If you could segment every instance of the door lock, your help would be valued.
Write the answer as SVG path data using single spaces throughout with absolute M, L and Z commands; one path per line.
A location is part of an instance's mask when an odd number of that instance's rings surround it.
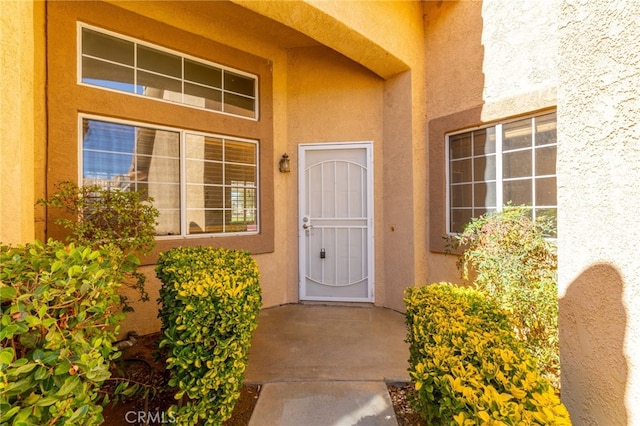
M 313 227 L 309 222 L 309 218 L 310 217 L 306 216 L 302 218 L 303 224 L 303 226 L 302 224 L 303 229 L 308 230 Z
M 321 259 L 325 259 L 326 257 L 326 252 L 324 248 L 321 248 L 320 253 L 320 257 Z

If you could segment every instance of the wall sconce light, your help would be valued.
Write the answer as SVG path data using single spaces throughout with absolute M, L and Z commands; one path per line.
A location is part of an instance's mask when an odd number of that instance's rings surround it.
M 284 153 L 281 158 L 279 162 L 279 171 L 282 173 L 288 173 L 291 171 L 290 168 L 290 161 L 289 157 L 287 153 Z

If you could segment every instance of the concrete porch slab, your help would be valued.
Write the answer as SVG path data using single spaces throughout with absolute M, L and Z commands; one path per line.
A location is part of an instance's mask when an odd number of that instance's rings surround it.
M 279 382 L 304 381 L 377 381 L 398 382 L 409 381 L 408 368 L 409 353 L 403 314 L 388 309 L 369 306 L 360 307 L 354 306 L 311 305 L 297 304 L 265 309 L 260 314 L 249 353 L 249 361 L 245 376 L 245 382 L 259 384 Z

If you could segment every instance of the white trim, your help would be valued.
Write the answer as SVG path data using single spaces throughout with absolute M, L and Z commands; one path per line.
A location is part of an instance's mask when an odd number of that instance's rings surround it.
M 375 246 L 374 223 L 374 174 L 373 141 L 356 141 L 352 142 L 312 143 L 298 144 L 298 232 L 299 250 L 298 268 L 299 284 L 299 300 L 314 301 L 359 302 L 373 303 L 375 299 L 375 259 L 374 252 Z M 367 200 L 366 207 L 368 211 L 367 218 L 367 269 L 368 291 L 367 297 L 350 297 L 335 298 L 307 296 L 305 292 L 306 261 L 305 256 L 305 231 L 302 225 L 305 214 L 305 185 L 305 155 L 307 151 L 339 150 L 341 149 L 364 149 L 366 158 L 366 170 Z

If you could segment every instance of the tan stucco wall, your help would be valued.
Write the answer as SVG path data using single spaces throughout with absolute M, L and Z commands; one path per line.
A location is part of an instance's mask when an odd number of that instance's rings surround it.
M 503 0 L 499 1 L 456 2 L 458 1 L 425 2 L 427 107 L 427 125 L 429 129 L 430 240 L 432 249 L 441 253 L 444 248 L 445 217 L 444 152 L 444 133 L 525 114 L 555 106 L 557 81 L 557 13 L 560 1 L 531 2 L 526 0 Z M 432 252 L 429 257 L 429 282 L 460 281 L 459 274 L 455 266 L 456 257 Z
M 637 225 L 640 196 L 638 185 L 640 178 L 640 101 L 640 4 L 634 1 L 563 3 L 561 11 L 558 112 L 559 263 L 562 394 L 575 425 L 640 425 L 640 263 L 638 259 L 639 229 Z
M 313 0 L 289 2 L 276 1 L 232 0 L 236 3 L 309 36 L 326 46 L 354 60 L 384 78 L 388 78 L 408 69 L 411 63 L 410 59 L 415 53 L 412 43 L 404 43 L 415 38 L 416 29 L 419 33 L 421 24 L 414 13 L 422 7 L 419 2 L 387 1 L 348 1 L 330 2 Z
M 241 5 L 302 32 L 325 46 L 318 50 L 291 50 L 288 80 L 288 153 L 293 152 L 297 143 L 319 141 L 374 140 L 374 158 L 376 202 L 375 209 L 376 303 L 400 310 L 404 309 L 402 301 L 404 288 L 426 280 L 427 258 L 425 208 L 427 200 L 425 130 L 423 124 L 425 109 L 423 38 L 422 25 L 423 5 L 419 2 L 389 1 L 372 2 L 362 1 L 334 2 L 273 2 L 235 1 Z M 375 74 L 387 80 L 377 79 L 383 98 L 376 94 L 368 100 L 365 95 L 370 81 L 376 81 L 371 74 Z M 289 269 L 290 276 L 289 292 L 297 293 L 297 273 Z M 297 205 L 297 190 L 289 187 L 288 205 Z M 297 240 L 290 236 L 289 253 L 297 255 Z M 310 58 L 320 68 L 310 68 L 299 60 Z M 350 61 L 363 66 L 355 79 Z M 289 227 L 298 214 L 292 210 L 289 215 Z M 332 55 L 320 54 L 328 49 L 336 50 Z M 335 65 L 327 61 L 317 62 L 322 57 L 335 61 Z M 303 67 L 305 73 L 299 74 L 298 67 Z M 335 81 L 323 79 L 323 74 Z M 325 117 L 329 125 L 323 128 Z M 340 60 L 343 54 L 349 61 Z
M 35 200 L 42 195 L 44 163 L 43 164 L 45 110 L 44 95 L 44 8 L 42 3 L 34 3 L 23 1 L 2 1 L 0 5 L 0 73 L 2 80 L 0 87 L 0 134 L 2 138 L 0 145 L 0 225 L 0 242 L 12 244 L 30 242 L 35 238 L 37 231 L 35 221 Z
M 323 11 L 314 5 L 305 6 L 298 2 L 276 2 L 284 22 L 297 10 L 299 21 L 309 23 L 320 16 L 342 31 L 333 32 L 322 26 L 312 25 L 301 34 L 272 20 L 272 16 L 256 5 L 258 13 L 230 3 L 188 2 L 159 2 L 150 8 L 148 2 L 113 2 L 118 7 L 179 28 L 187 28 L 190 32 L 269 60 L 273 70 L 273 189 L 275 235 L 273 252 L 255 255 L 260 269 L 265 307 L 298 302 L 298 276 L 297 147 L 298 143 L 357 141 L 374 141 L 375 205 L 375 303 L 403 310 L 402 297 L 404 288 L 414 284 L 416 275 L 426 276 L 426 257 L 424 207 L 426 200 L 426 160 L 424 144 L 424 94 L 422 34 L 418 29 L 422 23 L 422 5 L 417 2 L 381 2 L 368 10 L 367 2 L 346 2 L 334 10 Z M 144 333 L 157 330 L 159 323 L 145 306 L 137 304 L 135 313 L 123 325 L 123 332 L 133 327 Z M 276 169 L 278 159 L 285 151 L 291 156 L 292 174 L 280 174 Z M 148 289 L 154 302 L 159 284 L 153 276 L 151 267 L 146 267 Z M 400 50 L 401 61 L 389 54 L 381 54 L 379 43 Z M 368 29 L 361 27 L 357 35 L 342 21 L 362 25 L 367 22 L 365 11 L 371 18 Z M 402 73 L 386 82 L 378 74 Z M 379 29 L 380 13 L 386 10 L 388 17 Z M 344 45 L 351 48 L 339 52 L 321 43 L 332 47 Z M 405 61 L 416 69 L 409 73 Z M 281 7 L 288 8 L 289 13 L 282 12 Z M 353 37 L 351 45 L 344 40 Z M 419 184 L 412 187 L 412 178 Z M 355 55 L 348 59 L 343 53 Z M 414 195 L 421 201 L 412 202 Z

